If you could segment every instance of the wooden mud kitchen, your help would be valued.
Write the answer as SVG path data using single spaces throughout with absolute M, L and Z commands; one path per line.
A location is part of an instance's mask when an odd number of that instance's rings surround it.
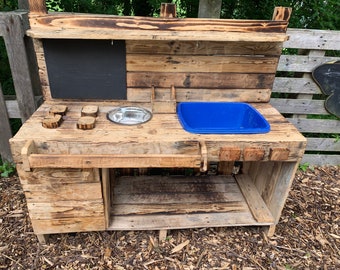
M 176 18 L 164 4 L 159 18 L 59 13 L 47 13 L 44 0 L 30 0 L 29 29 L 26 33 L 33 41 L 38 63 L 44 102 L 10 141 L 12 151 L 26 199 L 34 231 L 42 243 L 49 234 L 74 232 L 112 230 L 159 230 L 162 236 L 169 229 L 236 226 L 263 226 L 268 235 L 273 235 L 293 179 L 306 145 L 306 140 L 269 102 L 275 74 L 283 43 L 288 38 L 286 33 L 290 12 L 288 8 L 275 8 L 272 20 L 239 20 Z M 258 121 L 270 124 L 259 128 Z

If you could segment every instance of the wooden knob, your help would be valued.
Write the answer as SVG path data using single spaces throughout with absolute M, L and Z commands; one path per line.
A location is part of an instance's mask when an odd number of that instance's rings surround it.
M 59 114 L 55 114 L 57 115 L 49 115 L 44 118 L 42 122 L 42 125 L 43 127 L 52 129 L 57 128 L 59 127 L 62 121 L 62 116 Z
M 84 116 L 80 117 L 77 123 L 77 127 L 78 129 L 87 130 L 93 129 L 95 127 L 95 123 L 96 119 L 94 117 L 90 116 Z
M 94 105 L 88 105 L 83 107 L 81 112 L 81 116 L 89 116 L 96 117 L 98 112 L 98 106 Z
M 65 115 L 67 111 L 67 106 L 63 105 L 54 105 L 50 108 L 49 113 L 51 115 Z

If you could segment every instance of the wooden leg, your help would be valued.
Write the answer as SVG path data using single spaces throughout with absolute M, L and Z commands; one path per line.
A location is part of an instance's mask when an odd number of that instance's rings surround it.
M 160 230 L 159 233 L 159 242 L 164 241 L 165 241 L 165 240 L 167 236 L 167 230 Z
M 275 224 L 272 225 L 263 227 L 263 230 L 265 234 L 269 237 L 272 237 L 273 236 L 275 232 L 276 226 Z
M 49 236 L 49 234 L 38 234 L 36 235 L 40 244 L 47 244 Z

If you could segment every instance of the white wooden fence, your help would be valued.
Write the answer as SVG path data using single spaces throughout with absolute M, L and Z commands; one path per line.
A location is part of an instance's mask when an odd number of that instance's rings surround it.
M 289 29 L 290 40 L 284 43 L 284 48 L 297 49 L 299 54 L 292 54 L 282 55 L 278 67 L 278 74 L 275 80 L 271 104 L 287 117 L 288 121 L 292 122 L 298 129 L 308 137 L 307 150 L 302 162 L 317 165 L 340 165 L 340 119 L 319 119 L 329 115 L 324 106 L 324 100 L 314 98 L 322 92 L 311 77 L 311 73 L 314 68 L 326 62 L 340 60 L 340 57 L 328 57 L 329 51 L 340 50 L 340 31 L 332 31 L 297 29 Z M 11 156 L 8 141 L 12 135 L 8 118 L 20 118 L 23 122 L 36 110 L 36 97 L 40 91 L 34 54 L 24 33 L 26 28 L 26 13 L 10 12 L 12 13 L 0 13 L 0 36 L 4 38 L 11 68 L 16 94 L 16 98 L 12 100 L 3 96 L 0 83 L 0 154 L 3 160 L 11 160 Z

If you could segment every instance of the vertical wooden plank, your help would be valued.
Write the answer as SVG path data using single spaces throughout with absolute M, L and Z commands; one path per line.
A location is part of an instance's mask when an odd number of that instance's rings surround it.
M 272 195 L 267 203 L 267 205 L 273 216 L 275 220 L 275 223 L 278 223 L 280 216 L 289 192 L 298 166 L 300 162 L 300 159 L 296 162 L 282 162 L 282 166 L 279 166 L 279 173 L 277 176 L 278 180 L 273 188 Z
M 47 10 L 45 0 L 28 0 L 29 9 L 30 13 L 35 14 L 46 14 L 47 12 Z
M 276 20 L 276 21 L 280 20 L 289 21 L 292 12 L 292 8 L 288 7 L 275 7 L 274 10 L 272 20 Z
M 22 121 L 26 121 L 35 110 L 36 108 L 30 72 L 29 73 L 30 68 L 25 48 L 24 36 L 25 32 L 24 22 L 27 18 L 27 13 L 19 12 L 14 13 L 0 14 L 0 19 L 4 22 L 6 29 L 4 33 L 4 39 L 10 65 L 19 108 Z
M 105 224 L 105 229 L 109 227 L 110 215 L 111 206 L 110 193 L 111 188 L 110 185 L 110 176 L 109 169 L 107 168 L 103 168 L 102 171 L 102 190 L 104 205 Z
M 161 3 L 161 6 L 160 17 L 165 18 L 176 18 L 176 4 L 172 3 Z
M 0 135 L 0 154 L 3 161 L 12 161 L 12 157 L 10 147 L 9 140 L 12 136 L 11 127 L 9 121 L 9 119 L 7 109 L 4 98 L 1 86 L 1 83 L 0 85 Z

